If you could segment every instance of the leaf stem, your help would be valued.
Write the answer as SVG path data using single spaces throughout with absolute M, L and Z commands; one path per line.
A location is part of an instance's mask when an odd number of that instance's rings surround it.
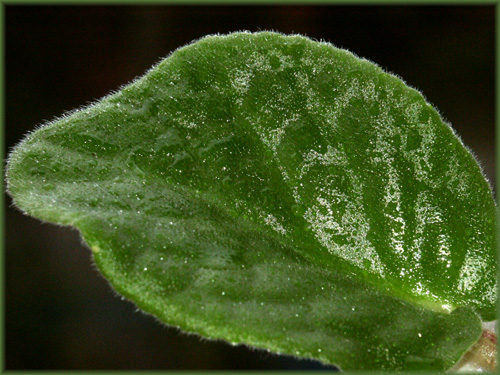
M 479 340 L 466 352 L 462 358 L 449 372 L 497 372 L 497 334 L 493 331 L 489 329 L 483 329 L 483 332 Z

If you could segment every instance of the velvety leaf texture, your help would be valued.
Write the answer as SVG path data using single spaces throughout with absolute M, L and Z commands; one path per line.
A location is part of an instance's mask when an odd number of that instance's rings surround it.
M 264 32 L 210 36 L 179 49 L 139 79 L 89 107 L 77 110 L 34 131 L 12 152 L 8 165 L 8 189 L 18 207 L 39 219 L 77 227 L 92 250 L 96 264 L 117 291 L 168 324 L 210 338 L 250 345 L 335 364 L 346 370 L 442 370 L 451 367 L 481 335 L 481 321 L 495 319 L 496 289 L 495 231 L 497 210 L 490 188 L 473 156 L 422 95 L 379 67 L 346 51 L 301 36 Z

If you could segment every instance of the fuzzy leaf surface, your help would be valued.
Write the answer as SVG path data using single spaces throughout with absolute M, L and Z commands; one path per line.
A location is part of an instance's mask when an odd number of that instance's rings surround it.
M 481 320 L 495 319 L 496 289 L 495 230 L 497 210 L 490 188 L 475 159 L 422 95 L 376 65 L 326 43 L 319 43 L 303 37 L 264 32 L 206 37 L 173 53 L 141 78 L 98 102 L 50 123 L 29 135 L 12 153 L 8 165 L 8 188 L 16 204 L 27 213 L 44 220 L 79 228 L 99 268 L 117 291 L 166 323 L 207 337 L 256 346 L 338 365 L 345 370 L 449 369 L 481 335 Z

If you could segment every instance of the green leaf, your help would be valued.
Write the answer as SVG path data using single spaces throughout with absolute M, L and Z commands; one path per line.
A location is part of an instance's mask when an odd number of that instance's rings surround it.
M 379 369 L 448 369 L 481 335 L 481 321 L 495 319 L 496 289 L 495 230 L 497 210 L 492 193 L 473 156 L 421 94 L 372 63 L 341 49 L 303 37 L 264 32 L 207 37 L 178 50 L 136 81 L 95 104 L 73 112 L 36 130 L 14 149 L 8 164 L 8 189 L 16 204 L 29 214 L 44 220 L 77 227 L 92 250 L 95 262 L 116 290 L 166 323 L 206 337 L 251 345 L 335 364 L 346 370 Z

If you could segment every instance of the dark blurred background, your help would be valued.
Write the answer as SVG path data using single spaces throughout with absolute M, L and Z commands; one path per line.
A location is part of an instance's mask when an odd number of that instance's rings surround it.
M 103 96 L 139 76 L 173 50 L 205 35 L 242 30 L 273 30 L 285 33 L 301 33 L 317 39 L 323 39 L 369 59 L 403 78 L 408 84 L 421 90 L 427 98 L 453 126 L 480 161 L 490 181 L 495 182 L 494 135 L 494 55 L 495 15 L 494 6 L 139 6 L 4 6 L 5 12 L 6 152 L 37 125 Z M 153 318 L 137 311 L 132 304 L 117 297 L 92 265 L 90 251 L 82 244 L 76 231 L 38 222 L 17 212 L 6 197 L 5 258 L 5 369 L 310 369 L 323 367 L 311 361 L 300 361 L 242 347 L 231 347 L 223 343 L 204 341 L 163 326 Z

